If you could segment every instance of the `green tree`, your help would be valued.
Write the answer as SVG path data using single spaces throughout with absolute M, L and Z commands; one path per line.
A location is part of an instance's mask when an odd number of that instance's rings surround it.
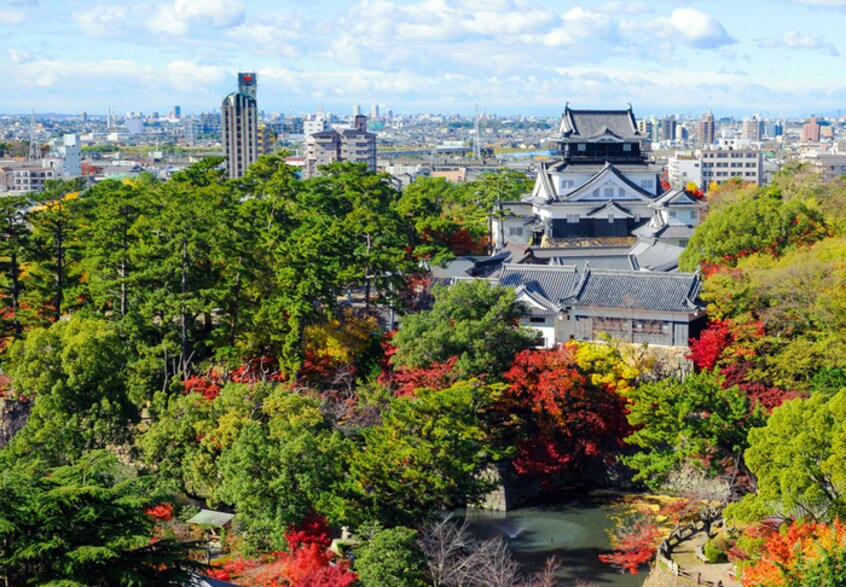
M 738 259 L 756 252 L 763 252 L 776 256 L 797 245 L 808 245 L 825 237 L 829 232 L 822 213 L 797 199 L 785 201 L 777 188 L 761 188 L 750 196 L 712 211 L 703 223 L 699 225 L 680 259 L 680 270 L 693 271 L 701 262 L 734 266 Z
M 353 498 L 360 506 L 356 512 L 361 518 L 383 520 L 388 523 L 417 524 L 440 510 L 473 502 L 490 489 L 490 483 L 478 474 L 493 457 L 488 446 L 486 431 L 481 426 L 477 414 L 489 408 L 493 389 L 474 381 L 460 382 L 444 390 L 419 389 L 413 396 L 391 398 L 380 425 L 362 430 L 363 447 L 351 455 L 349 478 Z
M 398 348 L 392 359 L 393 366 L 412 369 L 426 367 L 436 362 L 443 362 L 455 356 L 459 358 L 454 366 L 463 376 L 489 375 L 497 379 L 509 367 L 516 352 L 532 347 L 536 338 L 532 330 L 520 327 L 518 322 L 523 313 L 522 304 L 516 302 L 513 289 L 494 287 L 482 280 L 460 282 L 449 288 L 436 288 L 434 292 L 435 301 L 432 310 L 405 317 L 392 342 Z
M 277 262 L 274 256 L 275 247 L 287 238 L 299 224 L 293 217 L 294 196 L 301 188 L 301 183 L 294 168 L 283 160 L 287 153 L 280 152 L 274 155 L 260 157 L 234 185 L 240 194 L 239 203 L 230 222 L 235 227 L 234 254 L 230 262 L 233 268 L 229 301 L 230 330 L 227 343 L 231 348 L 238 344 L 250 356 L 272 353 L 274 334 L 278 328 L 279 314 L 267 303 L 276 295 L 275 270 Z M 267 314 L 261 314 L 261 308 L 267 309 Z
M 754 254 L 739 260 L 735 269 L 722 268 L 709 274 L 704 283 L 701 296 L 708 304 L 709 317 L 718 320 L 730 319 L 734 324 L 760 333 L 746 343 L 755 353 L 726 353 L 726 362 L 746 361 L 754 369 L 748 370 L 750 383 L 767 382 L 791 391 L 807 391 L 813 387 L 812 381 L 819 370 L 840 368 L 846 346 L 846 239 L 840 235 L 824 239 L 810 246 L 788 251 L 776 259 L 766 254 Z
M 510 202 L 519 201 L 523 195 L 531 191 L 535 179 L 522 172 L 507 170 L 499 170 L 483 174 L 475 181 L 470 183 L 466 201 L 470 202 L 480 210 L 490 213 L 497 202 Z
M 356 548 L 355 570 L 363 587 L 380 587 L 388 585 L 395 587 L 423 587 L 428 584 L 425 579 L 427 564 L 425 556 L 419 542 L 419 537 L 416 530 L 402 526 L 384 529 L 377 525 L 364 544 Z
M 285 544 L 284 532 L 287 528 L 303 521 L 310 513 L 315 511 L 335 520 L 343 516 L 339 494 L 349 443 L 337 431 L 333 431 L 319 410 L 319 401 L 278 386 L 264 403 L 264 421 L 250 420 L 243 422 L 231 445 L 222 451 L 218 469 L 222 479 L 214 498 L 233 505 L 254 546 L 263 549 L 283 549 Z
M 770 516 L 789 517 L 795 516 L 823 520 L 846 516 L 846 389 L 834 395 L 815 394 L 808 399 L 794 399 L 773 410 L 764 427 L 749 431 L 749 447 L 745 452 L 746 463 L 757 479 L 757 491 L 745 497 L 727 510 L 727 514 L 741 520 L 757 521 Z
M 222 171 L 217 168 L 221 158 L 208 158 L 180 172 L 153 192 L 151 201 L 152 213 L 140 218 L 135 229 L 140 238 L 130 250 L 129 260 L 137 267 L 137 282 L 144 295 L 137 308 L 144 326 L 151 329 L 145 344 L 161 349 L 156 351 L 159 357 L 166 353 L 179 358 L 174 368 L 165 363 L 162 368 L 166 379 L 177 373 L 189 376 L 194 364 L 209 356 L 216 324 L 227 323 L 229 318 L 220 310 L 226 307 L 225 300 L 230 288 L 226 278 L 232 258 L 229 254 L 234 231 L 227 222 L 230 211 L 236 202 L 234 192 L 226 188 Z
M 762 416 L 752 411 L 747 396 L 736 387 L 724 388 L 722 378 L 713 371 L 690 375 L 682 381 L 671 379 L 645 384 L 628 392 L 629 408 L 628 420 L 634 431 L 625 441 L 643 450 L 622 460 L 637 471 L 636 480 L 643 480 L 653 489 L 658 488 L 667 478 L 670 473 L 684 465 L 697 464 L 711 475 L 728 470 L 741 456 L 747 445 L 747 431 L 762 422 Z
M 258 284 L 262 293 L 254 330 L 265 335 L 265 341 L 254 341 L 260 352 L 276 354 L 288 373 L 294 373 L 302 361 L 304 332 L 308 326 L 324 322 L 336 312 L 338 297 L 351 287 L 363 287 L 367 305 L 373 288 L 390 304 L 393 292 L 405 291 L 408 279 L 420 270 L 409 252 L 408 226 L 394 209 L 398 195 L 382 175 L 371 173 L 361 164 L 338 163 L 326 167 L 322 176 L 298 184 L 287 177 L 288 171 L 283 167 L 262 172 L 267 179 L 264 188 L 261 180 L 255 180 L 247 187 L 262 196 L 249 205 L 264 210 L 268 228 L 259 235 L 259 253 L 273 271 L 268 280 Z
M 108 180 L 98 184 L 86 192 L 85 198 L 88 209 L 89 221 L 81 230 L 81 238 L 85 246 L 82 264 L 88 281 L 88 289 L 95 307 L 106 315 L 119 319 L 127 315 L 131 302 L 131 284 L 134 277 L 136 259 L 131 259 L 131 251 L 139 239 L 136 224 L 145 213 L 149 213 L 148 205 L 154 184 L 152 177 L 142 177 L 136 180 Z
M 156 418 L 138 439 L 138 444 L 142 450 L 145 462 L 156 474 L 156 478 L 162 487 L 180 491 L 195 499 L 210 499 L 219 481 L 217 461 L 221 450 L 213 433 L 219 414 L 222 410 L 196 393 L 171 396 L 165 409 L 157 413 Z M 235 392 L 226 386 L 221 396 Z M 240 396 L 246 396 L 241 389 L 237 391 Z M 258 397 L 263 399 L 266 394 L 258 393 Z
M 14 469 L 7 469 L 0 473 L 0 575 L 8 585 L 54 585 L 104 587 L 131 587 L 192 584 L 188 570 L 199 567 L 188 559 L 190 547 L 167 539 L 153 540 L 153 519 L 144 512 L 159 501 L 140 481 L 121 474 L 114 456 L 103 451 L 87 454 L 71 465 L 52 469 L 42 475 L 33 475 Z
M 80 276 L 81 243 L 78 237 L 79 224 L 82 219 L 81 211 L 80 192 L 84 184 L 83 179 L 68 181 L 49 181 L 44 192 L 38 195 L 36 204 L 27 215 L 27 220 L 31 227 L 31 256 L 33 263 L 29 270 L 27 293 L 27 303 L 37 311 L 42 312 L 46 320 L 57 322 L 67 310 L 77 305 L 75 298 Z
M 467 229 L 457 208 L 461 205 L 459 192 L 466 189 L 448 181 L 444 178 L 433 178 L 421 176 L 404 189 L 394 206 L 398 214 L 414 227 L 411 233 L 411 243 L 416 257 L 427 259 L 434 264 L 440 264 L 453 258 L 456 241 L 461 238 L 461 231 Z
M 13 338 L 21 338 L 23 327 L 21 302 L 23 295 L 22 275 L 24 263 L 28 260 L 30 227 L 25 221 L 26 211 L 30 203 L 28 198 L 20 196 L 6 196 L 0 199 L 0 271 L 3 277 L 2 284 L 2 294 L 5 306 L 0 335 L 5 342 Z
M 33 460 L 40 458 L 48 464 L 64 464 L 82 455 L 85 451 L 128 442 L 132 427 L 139 417 L 137 409 L 129 400 L 123 375 L 127 362 L 127 353 L 113 326 L 104 321 L 76 315 L 51 326 L 30 331 L 25 339 L 13 343 L 6 368 L 16 392 L 35 401 L 26 425 L 12 440 L 8 448 L 18 457 Z

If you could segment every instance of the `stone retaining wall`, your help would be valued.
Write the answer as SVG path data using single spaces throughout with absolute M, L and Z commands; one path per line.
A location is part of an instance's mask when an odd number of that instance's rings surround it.
M 0 448 L 6 446 L 12 438 L 25 424 L 31 409 L 31 403 L 27 402 L 20 402 L 16 400 L 0 397 Z

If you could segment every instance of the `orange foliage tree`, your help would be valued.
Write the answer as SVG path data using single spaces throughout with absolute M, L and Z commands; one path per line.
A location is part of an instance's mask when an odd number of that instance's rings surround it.
M 837 586 L 846 584 L 846 524 L 836 520 L 831 523 L 796 521 L 784 524 L 779 530 L 764 524 L 746 529 L 739 543 L 744 546 L 746 552 L 742 553 L 748 560 L 738 562 L 742 572 L 743 587 L 800 587 L 808 585 Z

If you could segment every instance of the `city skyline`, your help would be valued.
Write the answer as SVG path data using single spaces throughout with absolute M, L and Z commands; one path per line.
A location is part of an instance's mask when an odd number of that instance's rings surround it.
M 307 7 L 290 1 L 157 0 L 91 4 L 73 0 L 58 7 L 44 0 L 0 0 L 0 73 L 11 89 L 0 96 L 1 113 L 47 112 L 168 111 L 178 103 L 185 114 L 219 109 L 221 98 L 230 92 L 238 71 L 257 71 L 261 83 L 259 108 L 268 112 L 351 111 L 354 105 L 384 104 L 398 112 L 472 112 L 476 102 L 487 113 L 553 115 L 568 102 L 575 108 L 618 108 L 632 102 L 639 116 L 669 112 L 697 114 L 710 107 L 717 116 L 758 112 L 768 116 L 837 112 L 846 102 L 846 84 L 833 73 L 843 70 L 846 44 L 835 34 L 839 24 L 846 24 L 846 0 L 750 0 L 742 3 L 716 0 L 634 2 L 494 0 L 365 0 L 353 3 L 322 0 Z

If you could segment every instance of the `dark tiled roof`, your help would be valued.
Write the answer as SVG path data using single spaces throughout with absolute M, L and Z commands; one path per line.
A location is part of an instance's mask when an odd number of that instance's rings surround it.
M 544 297 L 535 281 L 530 283 L 519 286 L 514 290 L 518 300 L 524 296 L 530 301 L 524 304 L 527 309 L 530 316 L 548 316 L 556 314 L 559 310 L 556 303 Z
M 593 307 L 675 312 L 691 312 L 700 308 L 695 302 L 698 296 L 700 285 L 699 273 L 664 273 L 592 270 L 586 272 L 575 294 L 568 302 L 575 307 Z
M 570 170 L 581 173 L 599 173 L 604 167 L 606 162 L 592 162 L 566 161 L 562 159 L 557 159 L 546 162 L 546 167 L 549 172 L 554 172 L 559 173 L 565 170 Z M 646 162 L 640 163 L 615 163 L 614 166 L 621 172 L 625 174 L 634 173 L 642 173 L 646 171 L 653 172 L 657 175 L 663 171 L 662 166 Z
M 637 259 L 639 267 L 653 271 L 675 271 L 678 266 L 678 259 L 685 248 L 660 242 L 651 242 L 643 241 L 636 244 L 630 251 Z
M 678 223 L 669 223 L 664 226 L 656 233 L 655 237 L 662 239 L 691 239 L 695 229 L 680 222 Z
M 608 111 L 592 110 L 571 110 L 567 108 L 563 114 L 560 129 L 562 139 L 568 140 L 581 139 L 587 139 L 610 133 L 625 140 L 639 140 L 644 137 L 638 132 L 635 119 L 631 110 L 612 110 Z
M 465 279 L 471 277 L 489 277 L 499 271 L 504 264 L 525 262 L 528 255 L 526 248 L 509 242 L 504 248 L 490 256 L 460 256 L 450 261 L 444 267 L 436 266 L 430 268 L 433 278 L 439 281 L 449 281 L 455 279 Z
M 630 254 L 617 254 L 615 255 L 588 255 L 582 256 L 552 257 L 550 260 L 550 265 L 555 266 L 575 266 L 580 273 L 587 266 L 592 269 L 633 270 L 638 270 L 639 266 L 636 257 Z
M 676 188 L 667 191 L 656 199 L 655 205 L 661 205 L 665 206 L 670 205 L 695 205 L 698 203 L 696 199 L 687 194 L 683 188 Z
M 500 209 L 504 211 L 509 212 L 517 216 L 533 216 L 534 214 L 531 203 L 527 202 L 501 202 L 499 205 Z
M 498 283 L 499 285 L 516 289 L 522 285 L 530 288 L 534 293 L 542 296 L 551 302 L 556 303 L 560 300 L 570 295 L 579 278 L 578 274 L 573 266 L 568 267 L 524 264 L 519 265 L 505 264 L 501 272 Z
M 688 225 L 678 219 L 672 218 L 665 221 L 663 217 L 660 213 L 656 213 L 650 222 L 632 231 L 634 235 L 644 238 L 677 239 L 688 239 L 692 237 L 695 228 Z
M 533 247 L 529 249 L 533 256 L 539 259 L 549 259 L 555 257 L 563 258 L 574 257 L 605 256 L 612 255 L 626 255 L 629 251 L 629 247 L 590 246 L 582 247 L 570 247 Z

